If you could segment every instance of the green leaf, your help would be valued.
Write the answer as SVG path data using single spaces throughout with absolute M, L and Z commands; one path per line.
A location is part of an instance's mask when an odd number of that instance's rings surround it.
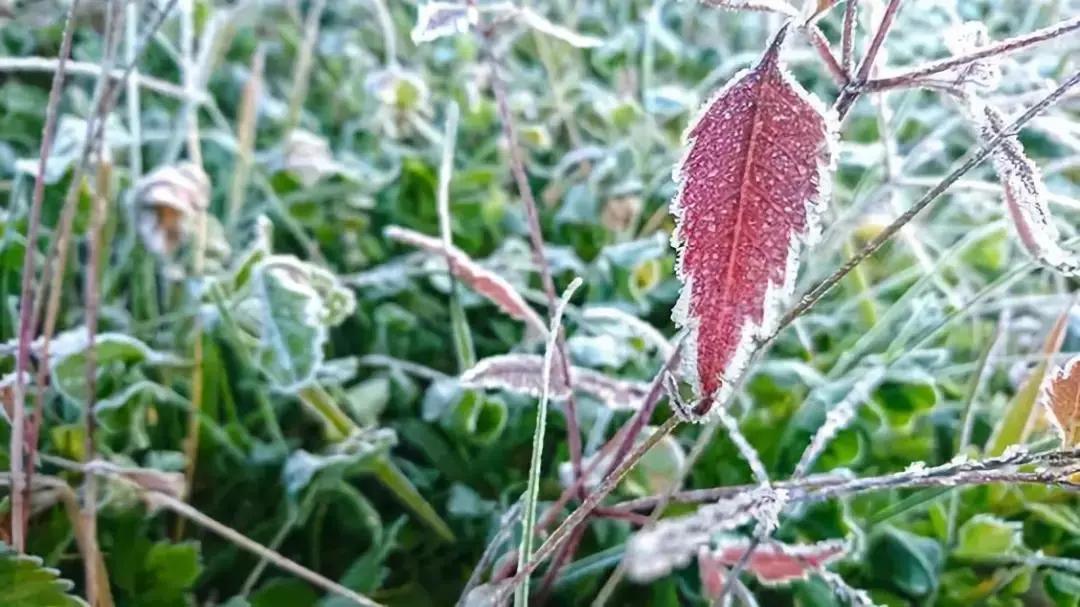
M 959 558 L 971 560 L 986 560 L 1010 553 L 1017 549 L 1022 543 L 1021 537 L 1022 523 L 1008 521 L 986 514 L 979 514 L 966 521 L 960 528 L 958 534 L 958 543 L 953 554 Z
M 1057 607 L 1077 607 L 1080 603 L 1080 576 L 1058 571 L 1050 571 L 1045 575 L 1044 588 L 1048 596 L 1052 599 Z
M 86 352 L 88 348 L 88 337 L 85 329 L 79 328 L 62 334 L 53 341 L 50 366 L 54 385 L 61 394 L 77 403 L 86 402 Z M 108 373 L 115 375 L 115 367 L 130 367 L 141 363 L 156 364 L 180 364 L 181 360 L 173 356 L 155 351 L 138 339 L 118 333 L 102 333 L 95 336 L 94 352 L 100 377 Z
M 34 556 L 17 554 L 5 544 L 0 543 L 0 606 L 9 607 L 86 607 L 86 603 L 81 599 L 68 593 L 73 587 L 72 583 L 59 577 L 59 571 L 44 566 L 41 558 Z
M 291 607 L 314 606 L 318 600 L 318 595 L 304 582 L 291 578 L 281 578 L 268 581 L 254 593 L 250 596 L 250 607 Z
M 145 571 L 152 576 L 154 591 L 161 591 L 171 590 L 176 591 L 182 591 L 192 587 L 200 574 L 202 567 L 200 562 L 199 547 L 196 542 L 188 542 L 177 544 L 166 542 L 159 542 L 152 546 L 146 556 Z
M 254 283 L 261 310 L 260 342 L 256 358 L 260 367 L 277 390 L 284 392 L 293 392 L 311 381 L 324 356 L 323 349 L 326 339 L 326 329 L 320 318 L 322 302 L 316 290 L 285 267 L 263 265 L 256 274 Z
M 888 528 L 872 539 L 866 561 L 879 579 L 910 595 L 917 596 L 925 596 L 937 586 L 939 571 L 943 561 L 943 552 L 941 546 L 936 541 L 894 528 Z
M 874 399 L 882 408 L 885 412 L 890 424 L 894 427 L 901 427 L 906 425 L 917 416 L 928 411 L 933 408 L 937 401 L 937 393 L 933 384 L 929 382 L 908 382 L 886 381 L 881 384 L 874 393 Z

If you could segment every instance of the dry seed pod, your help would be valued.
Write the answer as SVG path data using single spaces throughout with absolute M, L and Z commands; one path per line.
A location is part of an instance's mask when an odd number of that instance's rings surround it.
M 147 249 L 160 256 L 172 257 L 180 246 L 195 232 L 197 216 L 208 208 L 210 196 L 210 180 L 203 169 L 189 162 L 160 167 L 142 178 L 135 186 L 135 201 L 139 233 Z

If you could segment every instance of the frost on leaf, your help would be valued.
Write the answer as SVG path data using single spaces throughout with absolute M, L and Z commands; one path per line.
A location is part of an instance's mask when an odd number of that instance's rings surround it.
M 490 357 L 482 360 L 462 375 L 461 382 L 464 387 L 487 389 L 500 389 L 539 397 L 542 392 L 543 382 L 542 377 L 543 357 L 538 355 L 508 354 Z M 616 379 L 593 370 L 577 367 L 571 367 L 572 381 L 568 383 L 562 372 L 562 365 L 556 363 L 552 368 L 550 395 L 553 399 L 564 399 L 569 396 L 570 386 L 597 399 L 612 409 L 623 410 L 636 410 L 648 393 L 649 385 L 642 383 Z
M 435 40 L 443 37 L 467 32 L 472 24 L 476 23 L 478 16 L 476 8 L 471 8 L 464 3 L 435 1 L 421 5 L 418 11 L 417 21 L 411 33 L 412 41 L 417 44 Z
M 791 17 L 798 17 L 799 11 L 793 6 L 784 0 L 712 0 L 709 3 L 719 7 L 734 10 L 744 10 L 779 13 Z
M 1080 443 L 1080 356 L 1076 356 L 1058 368 L 1047 378 L 1040 396 L 1040 401 L 1060 434 L 1063 448 L 1070 448 Z
M 624 560 L 628 575 L 635 581 L 645 582 L 657 579 L 691 562 L 700 548 L 707 545 L 716 533 L 733 530 L 755 520 L 767 528 L 774 528 L 779 513 L 787 503 L 788 494 L 785 490 L 763 486 L 701 507 L 694 514 L 662 520 L 651 528 L 639 531 L 629 540 Z
M 531 308 L 509 282 L 500 276 L 476 263 L 462 251 L 451 244 L 448 250 L 440 240 L 405 228 L 391 226 L 384 231 L 387 238 L 398 241 L 447 258 L 452 273 L 475 291 L 489 299 L 508 315 L 525 323 L 539 334 L 547 334 L 546 324 L 536 311 Z
M 1080 256 L 1073 252 L 1063 249 L 1059 243 L 1060 235 L 1049 209 L 1045 187 L 1039 169 L 1026 155 L 1022 145 L 1016 136 L 1008 134 L 992 152 L 993 163 L 1003 187 L 1006 206 L 1020 241 L 1030 255 L 1045 265 L 1067 276 L 1080 275 Z M 968 97 L 967 109 L 970 117 L 984 142 L 992 141 L 1006 132 L 1007 124 L 1001 113 L 992 106 L 981 103 L 973 97 Z
M 711 100 L 688 131 L 689 149 L 674 174 L 680 188 L 671 208 L 678 221 L 673 243 L 679 251 L 678 274 L 684 285 L 672 318 L 688 330 L 682 368 L 702 400 L 695 413 L 702 414 L 728 395 L 729 383 L 741 373 L 755 342 L 776 327 L 778 304 L 791 293 L 801 248 L 817 238 L 818 218 L 827 194 L 836 120 L 786 73 L 778 56 L 785 31 L 780 31 L 757 66 L 737 77 Z
M 843 557 L 849 548 L 844 540 L 830 540 L 804 545 L 791 545 L 778 542 L 763 542 L 752 553 L 747 563 L 746 569 L 757 577 L 759 581 L 768 584 L 777 584 L 805 578 L 807 574 Z M 742 538 L 723 541 L 711 554 L 712 558 L 725 565 L 734 565 L 743 557 L 750 545 L 749 540 Z

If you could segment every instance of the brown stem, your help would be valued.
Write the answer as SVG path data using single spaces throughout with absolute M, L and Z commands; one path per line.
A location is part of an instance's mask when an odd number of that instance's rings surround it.
M 558 298 L 550 269 L 544 254 L 545 248 L 539 218 L 538 208 L 530 186 L 515 125 L 509 108 L 506 86 L 499 73 L 500 62 L 490 53 L 491 85 L 496 101 L 503 133 L 509 148 L 511 170 L 526 211 L 533 260 L 539 271 L 548 303 L 549 319 L 553 316 L 558 305 Z M 568 445 L 575 479 L 581 476 L 582 445 L 576 412 L 576 400 L 572 392 L 565 400 L 565 416 L 567 425 Z M 564 377 L 572 379 L 564 334 L 561 328 L 557 328 L 556 340 L 558 359 Z M 490 44 L 490 38 L 493 32 L 489 28 L 484 36 Z
M 848 81 L 848 73 L 837 60 L 830 47 L 828 41 L 816 24 L 810 24 L 803 29 L 812 45 L 818 53 L 833 79 L 840 86 L 844 86 Z
M 857 23 L 858 0 L 847 0 L 844 13 L 841 44 L 841 62 L 842 70 L 846 78 L 852 77 L 853 63 L 854 34 Z
M 842 119 L 850 109 L 851 106 L 861 93 L 862 85 L 867 82 L 876 62 L 879 53 L 890 30 L 902 0 L 890 0 L 865 56 L 861 62 L 855 76 L 849 81 L 849 85 L 841 94 L 836 103 L 836 109 L 838 116 Z
M 25 398 L 26 383 L 24 374 L 28 372 L 30 346 L 37 320 L 33 313 L 35 265 L 44 193 L 44 178 L 54 138 L 60 94 L 63 85 L 66 65 L 71 50 L 74 28 L 73 16 L 80 1 L 73 0 L 66 16 L 57 69 L 53 77 L 46 109 L 46 115 L 30 207 L 19 302 L 19 336 L 16 360 L 16 372 L 13 390 L 13 409 L 10 448 L 10 466 L 13 477 L 12 497 L 11 535 L 16 552 L 25 552 L 25 535 L 28 519 L 27 504 L 33 466 L 33 458 L 23 459 L 26 447 Z M 22 483 L 24 468 L 27 472 L 25 487 Z

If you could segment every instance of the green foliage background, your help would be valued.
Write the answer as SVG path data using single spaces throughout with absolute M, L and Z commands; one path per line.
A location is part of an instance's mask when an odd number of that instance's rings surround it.
M 105 235 L 101 327 L 116 348 L 99 348 L 99 452 L 113 463 L 183 472 L 195 318 L 205 321 L 204 381 L 197 474 L 188 499 L 201 511 L 316 571 L 388 605 L 452 605 L 506 511 L 525 490 L 536 400 L 460 389 L 449 283 L 442 263 L 384 239 L 389 224 L 438 235 L 436 196 L 443 123 L 451 103 L 461 111 L 450 191 L 454 243 L 514 283 L 540 311 L 546 305 L 530 260 L 522 205 L 510 175 L 481 38 L 465 33 L 416 47 L 409 38 L 418 7 L 410 1 L 378 2 L 330 2 L 322 17 L 298 124 L 328 146 L 290 155 L 289 106 L 308 2 L 260 2 L 230 18 L 207 76 L 207 101 L 197 111 L 213 216 L 206 284 L 191 271 L 190 242 L 168 260 L 149 252 L 139 237 L 128 141 L 131 117 L 122 102 L 107 129 L 113 189 Z M 983 166 L 781 337 L 741 398 L 740 425 L 775 478 L 786 477 L 829 410 L 868 372 L 886 375 L 853 424 L 835 439 L 815 468 L 874 475 L 954 458 L 968 397 L 975 417 L 968 455 L 988 453 L 993 435 L 1018 436 L 1032 402 L 1017 391 L 1051 324 L 1067 308 L 1073 283 L 1031 265 L 1010 238 L 991 169 Z M 532 186 L 541 204 L 548 259 L 561 289 L 576 275 L 586 282 L 567 314 L 569 348 L 576 363 L 625 378 L 649 381 L 662 359 L 622 327 L 581 322 L 585 305 L 615 306 L 671 334 L 670 309 L 677 295 L 667 213 L 683 129 L 709 94 L 755 60 L 779 20 L 765 15 L 724 12 L 693 2 L 558 0 L 536 7 L 555 23 L 601 38 L 603 45 L 585 51 L 512 22 L 489 46 L 502 60 Z M 1045 568 L 1032 554 L 1080 558 L 1080 518 L 1070 493 L 1038 486 L 879 492 L 801 508 L 783 521 L 777 537 L 794 542 L 851 536 L 855 552 L 836 567 L 847 581 L 887 605 L 1078 605 L 1080 564 Z M 232 544 L 189 524 L 178 538 L 176 517 L 149 511 L 133 492 L 109 483 L 103 495 L 99 535 L 117 605 L 339 606 L 347 603 L 273 569 Z M 953 105 L 932 93 L 911 91 L 884 96 L 885 112 L 864 99 L 847 120 L 824 241 L 803 260 L 799 285 L 821 279 L 974 143 Z M 27 215 L 51 74 L 6 68 L 0 77 L 0 372 L 11 373 Z M 944 55 L 941 32 L 960 19 L 983 19 L 996 39 L 1075 16 L 1075 3 L 1002 1 L 908 2 L 886 48 L 894 66 Z M 1072 202 L 1054 207 L 1071 229 L 1079 185 L 1075 97 L 1024 132 L 1022 139 L 1055 194 Z M 587 605 L 618 561 L 631 529 L 624 521 L 596 520 L 556 585 L 552 604 Z M 47 393 L 41 452 L 82 460 L 82 357 L 77 343 L 54 363 L 55 389 Z M 73 74 L 61 100 L 61 132 L 49 165 L 42 254 L 52 240 L 90 103 L 93 78 Z M 0 26 L 0 61 L 57 54 L 62 25 L 56 3 L 33 1 Z M 237 167 L 237 118 L 255 50 L 267 53 L 251 177 L 236 221 L 228 221 L 228 191 Z M 518 323 L 466 289 L 458 290 L 476 357 L 543 349 Z M 1078 67 L 1075 38 L 1058 52 L 1022 54 L 995 96 L 1006 110 Z M 81 566 L 66 511 L 57 503 L 32 518 L 29 551 L 70 579 L 81 580 Z M 142 87 L 140 149 L 147 172 L 170 158 L 184 104 Z M 0 554 L 0 596 L 4 605 L 62 605 L 63 585 L 29 559 Z M 693 566 L 645 587 L 623 582 L 610 605 L 705 605 Z M 751 482 L 751 475 L 726 436 L 716 435 L 686 482 L 692 488 Z M 62 302 L 61 331 L 82 326 L 88 189 L 81 201 Z M 181 84 L 177 21 L 170 18 L 138 63 L 141 75 Z M 546 502 L 559 496 L 558 464 L 568 461 L 565 419 L 552 407 L 539 496 Z M 778 588 L 754 586 L 762 605 L 830 605 L 828 586 L 814 579 Z M 837 92 L 803 40 L 794 40 L 789 56 L 797 79 L 827 100 Z M 583 398 L 580 414 L 587 449 L 594 450 L 627 416 Z M 80 14 L 72 59 L 95 64 L 102 54 L 101 13 L 91 8 Z M 202 35 L 229 4 L 198 0 L 195 25 Z M 643 474 L 616 491 L 623 498 L 655 491 L 659 480 Z M 1000 332 L 982 383 L 969 395 L 979 355 Z M 1063 353 L 1080 349 L 1080 318 L 1070 315 Z M 836 41 L 840 11 L 833 10 L 821 27 Z M 686 449 L 702 429 L 691 425 L 676 435 Z M 1044 449 L 1055 444 L 1042 426 L 1029 439 Z M 79 481 L 45 461 L 42 472 Z M 41 588 L 38 603 L 16 592 Z

